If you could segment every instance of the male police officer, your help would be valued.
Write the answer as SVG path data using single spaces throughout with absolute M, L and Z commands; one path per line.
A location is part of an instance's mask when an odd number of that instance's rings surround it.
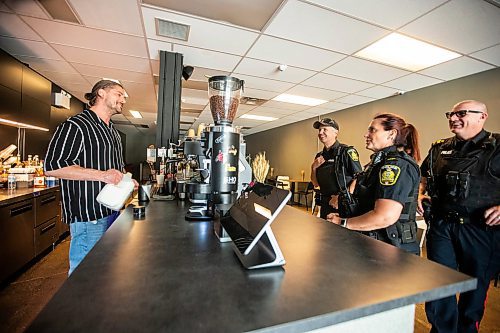
M 348 190 L 349 186 L 356 174 L 363 171 L 359 161 L 359 156 L 355 148 L 340 143 L 337 139 L 339 128 L 338 124 L 333 120 L 328 117 L 314 123 L 313 127 L 318 130 L 318 137 L 324 146 L 323 150 L 317 154 L 311 168 L 311 180 L 314 186 L 319 186 L 321 194 L 321 206 L 320 217 L 325 219 L 328 214 L 338 211 L 337 206 L 339 192 Z
M 456 136 L 435 142 L 421 167 L 422 175 L 419 200 L 419 211 L 422 212 L 422 200 L 431 200 L 432 214 L 427 241 L 427 255 L 429 259 L 477 278 L 478 282 L 477 289 L 460 295 L 458 305 L 455 296 L 427 303 L 426 308 L 427 317 L 432 326 L 431 332 L 477 332 L 484 312 L 484 305 L 491 278 L 500 270 L 500 135 L 487 132 L 483 128 L 488 115 L 487 107 L 479 101 L 467 100 L 455 105 L 451 112 L 446 112 L 450 129 Z M 424 194 L 426 190 L 430 197 Z

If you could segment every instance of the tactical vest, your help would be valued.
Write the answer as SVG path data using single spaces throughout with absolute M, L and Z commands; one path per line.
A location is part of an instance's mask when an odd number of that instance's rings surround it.
M 485 210 L 499 203 L 500 193 L 500 178 L 492 174 L 491 167 L 493 154 L 498 153 L 500 134 L 490 134 L 487 138 L 477 144 L 475 149 L 465 153 L 455 150 L 453 146 L 454 139 L 450 138 L 434 145 L 431 150 L 433 163 L 432 168 L 433 174 L 430 180 L 430 184 L 432 201 L 433 213 L 438 216 L 452 213 L 480 221 L 484 220 L 483 214 Z
M 416 241 L 417 231 L 417 227 L 415 218 L 416 212 L 418 193 L 418 186 L 416 186 L 407 198 L 404 204 L 403 209 L 399 218 L 394 224 L 385 228 L 363 233 L 371 237 L 385 242 L 413 253 L 419 253 L 419 246 Z M 419 168 L 415 161 L 404 152 L 396 151 L 390 151 L 388 152 L 382 151 L 377 153 L 372 159 L 372 161 L 366 170 L 357 179 L 356 188 L 354 194 L 359 204 L 359 212 L 358 216 L 368 212 L 374 209 L 376 199 L 374 196 L 376 192 L 375 188 L 378 182 L 378 174 L 382 166 L 386 164 L 387 159 L 391 158 L 402 159 L 408 162 L 420 174 Z
M 338 194 L 340 187 L 339 183 L 337 180 L 337 173 L 339 169 L 340 164 L 342 163 L 341 158 L 349 148 L 354 148 L 341 143 L 337 149 L 333 158 L 325 161 L 321 166 L 316 169 L 316 178 L 320 187 L 320 191 L 323 196 L 329 200 L 331 195 Z M 349 178 L 350 181 L 353 178 Z

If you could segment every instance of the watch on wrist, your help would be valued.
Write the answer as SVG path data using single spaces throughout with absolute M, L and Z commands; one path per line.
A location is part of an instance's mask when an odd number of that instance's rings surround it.
M 347 226 L 347 220 L 349 219 L 345 218 L 340 218 L 340 226 L 344 227 L 345 229 Z

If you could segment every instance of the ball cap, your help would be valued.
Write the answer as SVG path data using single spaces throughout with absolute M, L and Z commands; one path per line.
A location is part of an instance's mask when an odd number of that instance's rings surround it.
M 313 126 L 315 129 L 319 129 L 322 126 L 330 126 L 337 130 L 339 130 L 339 128 L 338 124 L 335 120 L 328 118 L 324 118 L 322 119 L 314 122 Z

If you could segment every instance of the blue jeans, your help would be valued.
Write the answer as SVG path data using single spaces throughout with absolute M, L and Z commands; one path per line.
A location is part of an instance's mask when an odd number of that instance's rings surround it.
M 84 222 L 76 221 L 70 224 L 70 230 L 71 238 L 69 254 L 69 262 L 70 266 L 68 276 L 72 274 L 72 273 L 85 257 L 104 234 L 106 231 L 116 219 L 119 215 L 119 212 L 115 212 L 110 215 L 95 221 L 82 221 Z

